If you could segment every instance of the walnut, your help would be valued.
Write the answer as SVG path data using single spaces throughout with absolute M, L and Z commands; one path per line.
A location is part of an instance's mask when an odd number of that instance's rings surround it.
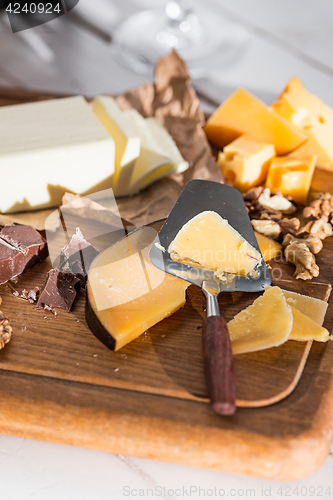
M 278 222 L 280 226 L 282 235 L 289 234 L 295 235 L 296 233 L 299 229 L 300 225 L 300 220 L 295 217 L 291 219 L 285 218 L 280 219 Z
M 282 218 L 282 212 L 262 205 L 257 201 L 251 202 L 245 202 L 249 215 L 250 219 L 263 220 L 274 220 L 276 221 Z
M 1 310 L 0 312 L 0 351 L 5 345 L 5 344 L 9 342 L 11 338 L 12 329 L 10 325 L 8 320 Z M 0 305 L 2 301 L 0 297 Z
M 296 269 L 294 275 L 295 279 L 301 279 L 306 280 L 311 279 L 319 275 L 319 268 L 315 260 L 315 256 L 311 252 L 306 244 L 296 241 L 294 241 L 285 248 L 284 254 L 287 260 L 295 265 Z
M 309 249 L 313 254 L 316 254 L 320 252 L 323 247 L 323 244 L 321 239 L 316 236 L 311 236 L 311 235 L 306 238 L 302 239 L 295 238 L 292 234 L 286 234 L 283 240 L 282 245 L 284 248 L 286 247 L 291 243 L 295 241 L 302 243 L 305 243 Z
M 258 232 L 270 238 L 276 238 L 279 236 L 281 229 L 278 223 L 274 221 L 270 220 L 256 220 L 252 219 L 251 223 L 254 229 Z
M 303 237 L 309 235 L 316 236 L 322 240 L 333 235 L 333 229 L 332 225 L 328 222 L 326 222 L 322 219 L 318 219 L 316 220 L 312 220 L 308 222 L 303 226 L 296 232 L 296 236 L 300 236 Z
M 284 214 L 289 214 L 294 213 L 297 209 L 295 205 L 289 200 L 281 194 L 272 194 L 269 188 L 266 188 L 258 198 L 259 203 L 265 207 L 269 207 L 269 208 L 281 211 Z
M 244 201 L 246 202 L 250 202 L 257 201 L 259 197 L 262 193 L 264 189 L 264 187 L 260 186 L 258 187 L 252 188 L 247 191 L 247 192 L 243 194 Z
M 305 207 L 303 211 L 303 215 L 305 219 L 315 220 L 316 219 L 321 219 L 325 222 L 329 222 L 333 215 L 333 196 L 329 193 L 325 193 L 320 195 L 320 197 L 312 201 L 309 206 Z

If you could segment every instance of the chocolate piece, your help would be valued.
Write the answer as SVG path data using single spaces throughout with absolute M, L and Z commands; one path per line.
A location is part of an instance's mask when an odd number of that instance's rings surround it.
M 35 288 L 29 291 L 28 295 L 28 299 L 30 303 L 32 303 L 37 302 L 40 292 L 40 291 L 39 287 L 35 287 Z
M 30 269 L 48 256 L 48 251 L 46 242 L 39 233 L 33 227 L 15 224 L 11 226 L 5 226 L 0 232 L 0 285 Z
M 84 288 L 86 283 L 87 275 L 92 261 L 100 252 L 88 242 L 85 239 L 80 229 L 76 227 L 76 232 L 72 237 L 67 246 L 61 249 L 60 260 L 58 269 L 64 272 L 69 272 L 75 274 L 80 279 L 81 287 Z
M 58 307 L 68 311 L 71 309 L 73 303 L 77 293 L 80 289 L 80 279 L 76 277 L 73 273 L 59 271 L 58 269 L 51 269 L 48 273 L 44 283 L 36 307 L 49 309 L 54 307 Z

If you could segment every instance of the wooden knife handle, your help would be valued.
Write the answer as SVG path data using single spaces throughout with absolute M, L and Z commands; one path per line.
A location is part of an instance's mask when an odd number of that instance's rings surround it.
M 214 411 L 220 415 L 233 415 L 236 410 L 236 406 L 235 401 L 236 397 L 233 356 L 229 334 L 226 322 L 221 316 L 209 316 L 204 320 L 202 332 L 204 367 L 207 387 Z

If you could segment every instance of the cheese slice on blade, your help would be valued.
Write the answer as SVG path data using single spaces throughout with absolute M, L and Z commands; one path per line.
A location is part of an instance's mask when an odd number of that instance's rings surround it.
M 112 178 L 114 171 L 115 149 L 114 142 L 82 96 L 0 107 L 0 155 L 1 185 L 0 212 L 24 211 L 60 205 L 62 197 L 66 191 L 78 194 L 88 194 L 97 188 L 101 190 L 112 187 Z
M 130 181 L 135 164 L 140 154 L 141 143 L 140 139 L 131 126 L 116 102 L 112 97 L 101 96 L 93 100 L 93 110 L 96 115 L 109 133 L 113 138 L 115 142 L 115 168 L 113 186 L 113 191 L 116 196 L 128 195 Z
M 224 102 L 220 106 L 211 116 L 208 120 L 204 130 L 209 140 L 216 145 L 222 148 L 241 135 L 246 134 L 263 143 L 268 144 L 274 144 L 277 155 L 281 155 L 286 154 L 300 146 L 308 137 L 296 127 L 246 90 L 239 88 Z
M 293 327 L 293 315 L 290 307 L 286 301 L 282 291 L 277 287 L 270 287 L 248 307 L 240 312 L 227 324 L 232 346 L 232 350 L 234 354 L 238 354 L 257 351 L 280 345 L 288 340 Z
M 211 211 L 204 211 L 195 216 L 183 226 L 169 246 L 168 250 L 174 260 L 188 261 L 195 265 L 199 265 L 205 268 L 215 271 L 219 275 L 224 272 L 242 275 L 248 274 L 260 261 L 261 257 L 260 253 L 247 242 L 233 227 L 229 225 L 228 221 L 215 212 Z
M 89 271 L 87 285 L 86 316 L 87 323 L 95 335 L 106 345 L 112 349 L 117 350 L 132 341 L 155 324 L 172 314 L 185 304 L 185 291 L 189 283 L 169 275 L 158 269 L 150 262 L 148 255 L 149 248 L 157 233 L 152 227 L 146 226 L 135 231 L 98 255 L 92 263 Z

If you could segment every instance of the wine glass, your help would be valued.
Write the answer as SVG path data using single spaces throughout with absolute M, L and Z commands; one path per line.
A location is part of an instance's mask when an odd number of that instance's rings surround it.
M 138 73 L 145 74 L 151 71 L 158 58 L 175 49 L 186 62 L 190 72 L 193 77 L 207 76 L 207 72 L 217 66 L 237 61 L 243 50 L 247 39 L 247 32 L 242 26 L 230 22 L 201 4 L 194 9 L 193 0 L 168 0 L 165 7 L 165 12 L 161 9 L 152 9 L 141 12 L 130 17 L 119 26 L 114 35 L 114 40 L 119 49 L 115 52 L 118 60 Z

